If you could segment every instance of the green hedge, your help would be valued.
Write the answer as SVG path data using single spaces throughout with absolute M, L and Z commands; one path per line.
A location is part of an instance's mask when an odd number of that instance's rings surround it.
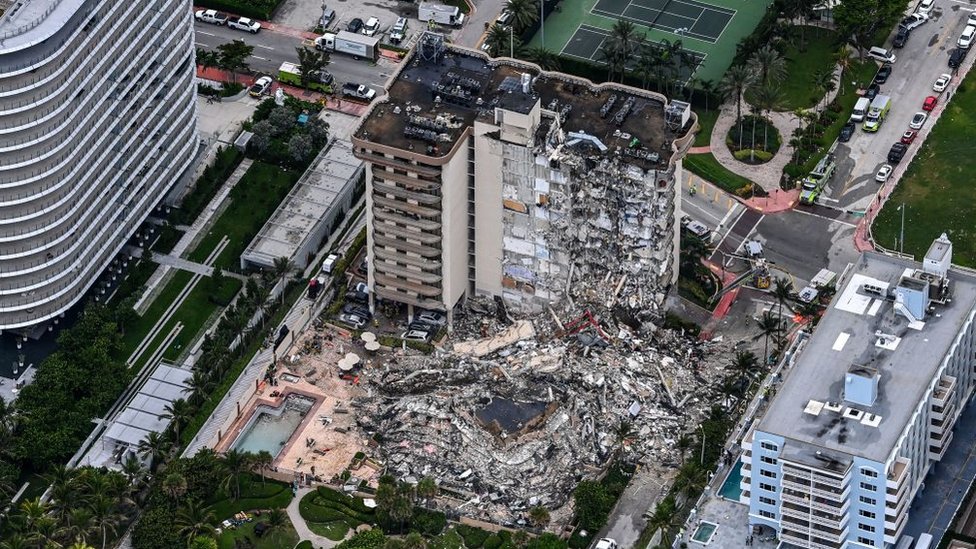
M 299 510 L 302 518 L 309 522 L 324 523 L 336 521 L 343 521 L 354 526 L 360 524 L 374 524 L 376 519 L 374 511 L 365 506 L 360 498 L 351 498 L 335 491 L 324 487 L 319 487 L 316 491 L 308 494 L 300 501 Z
M 275 11 L 282 0 L 199 0 L 194 4 L 199 7 L 216 9 L 229 12 L 235 15 L 264 20 L 270 20 L 274 11 Z
M 216 194 L 223 184 L 235 170 L 243 158 L 243 154 L 234 147 L 219 148 L 213 165 L 207 167 L 195 184 L 191 192 L 184 197 L 179 208 L 171 217 L 171 221 L 176 224 L 188 224 L 195 220 Z
M 465 547 L 469 549 L 477 549 L 483 547 L 485 542 L 490 535 L 490 532 L 472 526 L 461 524 L 456 527 L 457 532 L 460 534 L 464 541 Z

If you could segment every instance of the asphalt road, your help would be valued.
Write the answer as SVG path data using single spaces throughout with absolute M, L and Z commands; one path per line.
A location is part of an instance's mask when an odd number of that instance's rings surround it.
M 968 1 L 964 3 L 953 0 L 939 0 L 929 21 L 913 31 L 905 47 L 894 51 L 897 57 L 891 76 L 881 87 L 881 93 L 892 97 L 892 108 L 877 134 L 864 133 L 859 126 L 849 143 L 840 143 L 836 151 L 838 168 L 823 198 L 823 204 L 850 210 L 864 211 L 880 188 L 873 179 L 878 167 L 887 162 L 887 154 L 892 144 L 898 142 L 914 113 L 920 111 L 925 98 L 930 95 L 941 95 L 940 102 L 945 101 L 947 93 L 959 83 L 955 79 L 947 92 L 936 94 L 931 87 L 940 74 L 953 72 L 946 64 L 950 53 L 956 46 L 956 41 L 973 9 Z M 883 47 L 892 48 L 889 39 Z M 920 139 L 916 139 L 915 148 L 921 145 Z M 901 164 L 908 164 L 907 157 Z M 844 82 L 847 87 L 852 82 Z
M 254 53 L 247 61 L 253 71 L 276 76 L 281 63 L 286 61 L 297 63 L 296 48 L 303 44 L 299 38 L 265 29 L 254 35 L 221 26 L 195 22 L 196 46 L 208 50 L 214 50 L 220 45 L 236 40 L 241 40 L 254 47 Z M 342 54 L 333 54 L 327 69 L 342 83 L 349 82 L 364 83 L 382 91 L 394 68 L 393 62 L 381 59 L 376 65 L 364 60 L 358 60 Z

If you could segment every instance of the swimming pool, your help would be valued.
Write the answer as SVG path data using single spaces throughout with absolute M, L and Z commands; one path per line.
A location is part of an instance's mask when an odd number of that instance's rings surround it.
M 734 466 L 725 480 L 720 490 L 720 495 L 727 499 L 735 502 L 739 502 L 742 491 L 741 487 L 742 473 L 741 475 L 742 464 L 741 460 L 737 460 Z
M 718 524 L 704 521 L 700 523 L 691 539 L 693 541 L 707 546 L 709 544 L 718 528 Z
M 256 408 L 247 424 L 232 446 L 235 450 L 257 453 L 263 451 L 269 452 L 273 457 L 277 457 L 309 411 L 315 403 L 315 399 L 301 395 L 289 394 L 280 407 L 261 405 Z

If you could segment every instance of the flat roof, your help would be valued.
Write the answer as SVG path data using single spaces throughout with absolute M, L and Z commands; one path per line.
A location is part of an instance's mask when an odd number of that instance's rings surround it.
M 667 99 L 662 95 L 612 83 L 597 85 L 582 78 L 555 72 L 542 72 L 536 65 L 505 58 L 493 59 L 481 52 L 446 44 L 441 55 L 433 56 L 425 49 L 423 37 L 390 83 L 385 102 L 376 104 L 356 132 L 355 138 L 403 150 L 414 150 L 432 157 L 441 157 L 450 152 L 460 137 L 478 119 L 493 123 L 495 107 L 525 114 L 537 104 L 564 117 L 561 127 L 566 132 L 585 133 L 598 139 L 608 147 L 604 154 L 613 155 L 625 153 L 637 164 L 643 162 L 638 152 L 655 153 L 658 162 L 667 165 L 672 155 L 671 142 L 687 134 L 691 127 L 668 130 L 665 112 Z M 416 134 L 405 135 L 408 126 L 412 129 L 426 129 L 434 132 L 426 139 Z M 522 91 L 524 74 L 531 78 L 529 93 Z M 410 117 L 427 119 L 420 126 Z M 619 114 L 621 123 L 614 118 Z
M 285 257 L 292 259 L 305 241 L 313 235 L 318 224 L 326 221 L 328 212 L 335 206 L 337 200 L 346 193 L 348 184 L 354 186 L 365 163 L 353 155 L 351 144 L 344 139 L 334 139 L 313 163 L 312 168 L 303 175 L 248 247 L 243 256 L 246 261 L 271 267 L 276 258 Z
M 162 432 L 172 420 L 159 418 L 166 406 L 176 400 L 187 398 L 188 381 L 192 376 L 191 371 L 160 363 L 155 369 L 150 377 L 120 413 L 114 418 L 105 434 L 105 438 L 132 446 L 136 445 L 147 436 L 149 432 Z
M 918 263 L 867 251 L 854 265 L 838 287 L 838 292 L 758 426 L 758 430 L 787 438 L 786 447 L 792 441 L 841 452 L 884 463 L 893 450 L 966 320 L 976 304 L 976 277 L 951 269 L 948 276 L 953 291 L 951 303 L 936 306 L 935 312 L 927 315 L 922 322 L 913 322 L 894 310 L 894 301 L 884 299 L 884 293 L 869 293 L 862 290 L 865 284 L 886 290 L 897 286 L 903 277 L 922 267 Z M 845 374 L 855 365 L 862 368 L 876 369 L 880 375 L 877 398 L 871 407 L 843 401 Z
M 82 6 L 86 0 L 19 0 L 15 2 L 0 1 L 0 9 L 4 10 L 0 18 L 0 54 L 8 53 L 38 44 L 48 39 L 62 29 Z

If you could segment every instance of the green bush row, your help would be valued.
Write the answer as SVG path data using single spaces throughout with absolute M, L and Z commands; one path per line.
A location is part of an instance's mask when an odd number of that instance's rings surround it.
M 243 154 L 234 147 L 219 148 L 214 163 L 206 168 L 195 184 L 191 192 L 184 197 L 179 208 L 171 217 L 171 221 L 176 224 L 187 224 L 195 220 L 238 166 L 243 158 Z
M 209 8 L 230 12 L 231 14 L 235 15 L 264 20 L 270 20 L 273 13 L 282 0 L 198 0 L 195 4 L 200 7 Z
M 738 160 L 747 162 L 752 160 L 753 158 L 760 163 L 767 162 L 773 158 L 773 153 L 768 151 L 744 149 L 733 152 L 733 156 Z

